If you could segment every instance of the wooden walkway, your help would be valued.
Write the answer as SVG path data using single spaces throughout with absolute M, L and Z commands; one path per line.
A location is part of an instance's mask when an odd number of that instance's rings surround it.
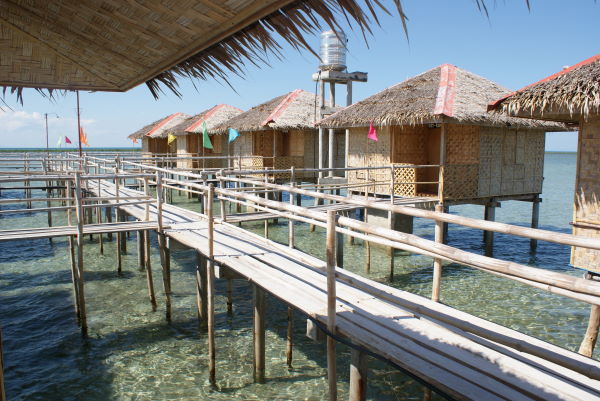
M 78 234 L 77 230 L 77 226 L 55 226 L 53 227 L 29 228 L 22 229 L 0 230 L 0 241 L 19 240 L 46 238 L 52 238 L 66 236 L 73 236 Z M 83 226 L 83 231 L 84 235 L 93 234 L 111 233 L 135 231 L 154 230 L 158 229 L 156 221 L 152 221 L 144 222 L 138 221 L 136 222 L 108 223 L 100 224 L 88 224 Z
M 600 400 L 600 363 L 593 360 L 413 294 L 391 288 L 341 269 L 336 269 L 337 303 L 337 334 L 357 345 L 383 357 L 432 385 L 439 391 L 455 399 L 468 400 L 575 400 L 585 401 Z M 325 325 L 327 321 L 327 284 L 324 262 L 304 253 L 273 242 L 228 223 L 223 223 L 215 219 L 214 232 L 214 254 L 215 262 L 232 270 L 286 303 Z M 163 222 L 169 228 L 164 231 L 167 236 L 206 255 L 208 251 L 207 222 L 203 215 L 173 205 L 163 204 Z M 561 365 L 502 344 L 520 343 L 539 348 L 552 355 Z M 115 186 L 103 181 L 99 190 L 96 183 L 91 183 L 91 190 L 100 196 L 115 196 Z M 137 219 L 144 219 L 145 205 L 127 205 L 120 208 Z M 474 332 L 493 332 L 508 341 L 494 342 Z M 137 191 L 121 188 L 120 195 L 141 195 Z M 153 203 L 150 207 L 150 220 L 156 219 L 156 209 Z M 461 329 L 451 322 L 461 322 Z M 573 370 L 562 366 L 576 366 Z M 466 326 L 475 328 L 466 332 Z

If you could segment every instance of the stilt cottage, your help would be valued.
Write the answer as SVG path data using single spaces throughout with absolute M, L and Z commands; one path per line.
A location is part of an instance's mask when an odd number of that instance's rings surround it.
M 542 191 L 545 132 L 565 130 L 561 124 L 532 120 L 525 120 L 487 112 L 487 104 L 510 91 L 484 78 L 454 66 L 446 64 L 425 72 L 354 104 L 321 121 L 318 125 L 327 128 L 349 128 L 349 142 L 347 148 L 348 167 L 390 167 L 385 169 L 350 171 L 347 176 L 350 185 L 364 183 L 365 187 L 357 186 L 358 190 L 377 195 L 391 194 L 392 173 L 394 177 L 393 193 L 398 196 L 439 198 L 443 203 L 486 203 L 505 199 L 535 200 Z M 366 138 L 371 124 L 376 128 L 377 141 Z
M 226 157 L 230 154 L 229 144 L 227 139 L 227 135 L 215 135 L 212 130 L 217 126 L 225 123 L 234 117 L 242 113 L 244 110 L 225 104 L 220 104 L 193 116 L 188 118 L 170 130 L 172 134 L 176 137 L 176 143 L 178 160 L 177 167 L 191 169 L 216 168 L 224 168 L 229 167 L 229 161 Z M 213 149 L 203 147 L 203 128 L 205 124 Z M 206 157 L 202 159 L 190 159 L 190 157 Z
M 500 110 L 511 116 L 558 121 L 579 126 L 576 178 L 573 218 L 573 234 L 600 239 L 600 66 L 600 54 L 591 58 L 542 80 L 492 103 L 489 108 Z M 573 246 L 571 254 L 571 262 L 573 266 L 600 273 L 600 251 Z
M 142 151 L 154 155 L 172 153 L 176 153 L 176 145 L 173 143 L 168 145 L 168 134 L 169 130 L 187 118 L 189 118 L 189 116 L 183 113 L 175 113 L 154 122 L 148 125 L 128 136 L 129 139 L 142 140 Z
M 236 129 L 241 135 L 230 145 L 235 168 L 252 169 L 288 169 L 293 166 L 297 168 L 314 168 L 316 164 L 316 135 L 317 131 L 314 127 L 316 104 L 316 95 L 299 89 L 270 100 L 232 118 L 214 129 L 213 133 L 226 133 L 229 128 Z M 287 178 L 281 174 L 277 178 Z

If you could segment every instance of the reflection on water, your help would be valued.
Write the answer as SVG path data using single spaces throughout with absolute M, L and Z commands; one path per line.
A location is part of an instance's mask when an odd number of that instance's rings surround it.
M 66 239 L 24 241 L 17 243 L 0 243 L 0 324 L 3 328 L 8 398 L 12 400 L 149 400 L 166 399 L 189 400 L 318 400 L 325 399 L 327 392 L 325 346 L 305 338 L 305 319 L 296 312 L 294 323 L 294 362 L 291 370 L 285 365 L 287 307 L 274 297 L 268 297 L 266 384 L 254 385 L 252 377 L 252 329 L 251 288 L 246 282 L 234 281 L 234 315 L 226 314 L 225 282 L 217 281 L 216 311 L 218 388 L 212 389 L 207 381 L 206 336 L 198 326 L 195 304 L 194 271 L 196 257 L 190 250 L 172 251 L 173 323 L 165 323 L 160 287 L 159 259 L 155 247 L 152 257 L 160 312 L 153 313 L 146 294 L 145 274 L 137 269 L 135 237 L 131 235 L 122 275 L 116 275 L 115 241 L 105 243 L 105 253 L 101 256 L 95 239 L 85 245 L 86 291 L 90 337 L 83 340 L 75 323 Z M 570 349 L 576 349 L 585 331 L 588 311 L 586 305 L 459 265 L 445 265 L 442 284 L 442 301 L 454 307 L 516 329 Z M 542 228 L 568 232 L 573 197 L 564 195 L 573 188 L 575 160 L 574 154 L 548 154 L 546 163 L 545 182 L 540 222 Z M 576 275 L 581 273 L 568 267 L 570 248 L 541 242 L 535 255 L 529 253 L 528 240 L 496 235 L 495 256 Z M 370 360 L 368 396 L 374 400 L 422 400 L 422 386 L 408 376 L 381 362 Z M 430 258 L 399 253 L 396 257 L 394 286 L 425 296 L 430 295 L 432 271 Z M 325 253 L 322 229 L 310 234 L 307 225 L 297 224 L 297 245 L 301 249 L 323 259 Z M 449 244 L 482 254 L 482 236 L 480 231 L 451 226 Z M 496 214 L 499 221 L 526 225 L 530 219 L 531 204 L 522 202 L 504 202 Z M 45 226 L 46 214 L 6 215 L 0 219 L 0 228 Z M 345 267 L 360 274 L 364 268 L 364 249 L 358 240 L 354 246 L 345 245 Z M 349 349 L 340 344 L 338 351 L 340 399 L 347 398 Z M 373 249 L 370 278 L 386 281 L 388 274 L 388 263 L 385 251 Z M 270 239 L 287 242 L 287 222 L 280 220 L 279 225 L 270 227 Z M 484 208 L 476 206 L 459 206 L 451 210 L 462 215 L 482 217 Z M 434 225 L 425 221 L 415 221 L 415 233 L 432 238 Z M 175 203 L 197 209 L 199 203 L 176 196 Z M 66 224 L 64 214 L 54 213 L 54 225 Z M 262 233 L 260 222 L 244 224 L 246 228 Z M 2 197 L 18 197 L 19 192 L 2 190 Z M 46 196 L 41 190 L 36 196 Z

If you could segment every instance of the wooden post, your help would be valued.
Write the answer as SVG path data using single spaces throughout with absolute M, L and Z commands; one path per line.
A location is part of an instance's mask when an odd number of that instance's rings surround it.
M 103 255 L 104 253 L 103 234 L 101 233 L 100 232 L 99 236 L 100 254 Z M 97 211 L 97 222 L 98 224 L 102 224 L 102 208 L 98 206 Z M 102 180 L 98 179 L 98 196 L 101 197 L 100 190 L 101 192 L 101 181 Z M 98 203 L 102 203 L 104 202 L 100 202 Z
M 494 232 L 490 231 L 484 231 L 484 235 L 485 255 L 492 257 L 493 253 Z M 495 208 L 497 204 L 492 198 L 485 206 L 484 217 L 485 221 L 495 221 Z
M 75 243 L 74 236 L 70 235 L 68 239 L 69 241 L 70 266 L 71 270 L 73 287 L 74 303 L 77 319 L 78 324 L 80 324 L 79 297 L 79 289 L 78 291 L 79 282 L 77 266 L 75 256 L 75 252 L 74 245 Z M 66 184 L 66 194 L 65 198 L 69 198 L 67 201 L 67 206 L 71 207 L 72 203 L 71 200 L 72 196 L 71 181 L 67 179 Z M 72 224 L 72 212 L 70 208 L 67 211 L 67 221 L 69 226 L 73 225 Z
M 535 195 L 535 196 L 532 202 L 532 211 L 531 224 L 531 228 L 539 228 L 539 215 L 541 199 L 539 195 Z M 534 253 L 537 249 L 538 240 L 534 239 L 530 239 L 530 251 Z
M 209 380 L 212 385 L 216 384 L 215 366 L 216 364 L 215 335 L 214 297 L 215 293 L 214 283 L 215 279 L 214 264 L 214 226 L 213 209 L 214 189 L 213 184 L 209 184 L 207 194 L 206 212 L 208 223 L 207 237 L 208 241 L 208 263 L 206 264 L 207 272 L 207 311 L 208 333 L 209 365 Z
M 0 401 L 6 401 L 6 397 L 4 379 L 4 365 L 3 357 L 2 336 L 2 331 L 0 326 Z
M 258 383 L 263 383 L 265 379 L 265 305 L 265 293 L 263 289 L 254 284 L 253 287 L 253 300 L 254 322 L 253 334 L 254 344 L 253 348 L 254 354 L 254 380 Z
M 581 344 L 578 353 L 591 358 L 593 353 L 594 348 L 597 340 L 599 330 L 600 320 L 600 306 L 596 305 L 591 306 L 590 316 L 588 324 L 584 338 Z
M 82 204 L 81 183 L 80 174 L 78 171 L 75 175 L 75 200 L 77 223 L 77 234 L 76 238 L 77 242 L 77 265 L 79 305 L 79 313 L 82 335 L 85 337 L 88 331 L 84 291 L 84 283 L 83 246 L 83 227 L 84 221 Z
M 289 219 L 288 224 L 288 245 L 291 249 L 295 247 L 295 238 L 294 221 L 293 219 Z M 289 192 L 289 203 L 290 205 L 294 205 L 294 194 L 293 192 Z M 295 182 L 291 182 L 290 185 L 293 189 L 296 186 Z
M 207 325 L 207 278 L 206 259 L 201 252 L 197 252 L 196 286 L 196 297 L 198 313 L 199 323 L 201 327 Z
M 117 271 L 120 275 L 122 271 L 122 238 L 123 236 L 121 232 L 117 232 L 117 242 L 116 246 L 117 250 Z M 116 204 L 120 203 L 120 180 L 116 175 L 114 180 L 115 188 L 115 192 Z M 115 216 L 116 222 L 122 221 L 120 220 L 121 214 L 118 206 L 114 208 L 115 210 Z M 115 160 L 115 164 L 114 173 L 119 175 L 119 160 L 118 156 Z
M 138 262 L 138 266 L 141 272 L 145 267 L 145 258 L 144 254 L 145 254 L 144 232 L 145 231 L 141 230 L 140 229 L 137 233 L 137 246 Z
M 335 263 L 335 258 L 336 216 L 335 211 L 329 210 L 327 214 L 326 260 L 327 264 L 327 328 L 330 334 L 336 334 L 336 286 Z M 334 338 L 329 334 L 327 337 L 327 359 L 328 373 L 329 395 L 329 401 L 337 401 L 337 396 L 336 356 L 335 351 L 336 346 Z
M 268 219 L 265 219 L 264 222 L 264 236 L 267 240 L 268 239 L 269 231 L 269 224 Z M 268 192 L 265 185 L 264 199 L 268 199 Z M 267 183 L 268 182 L 268 178 L 266 173 L 265 172 L 264 178 L 264 182 Z
M 390 204 L 393 208 L 395 197 L 395 173 L 394 166 L 395 165 L 391 164 L 390 169 Z M 390 247 L 388 251 L 389 253 L 389 261 L 390 265 L 389 272 L 389 281 L 392 282 L 394 281 L 395 255 L 395 251 L 393 247 Z M 388 211 L 388 224 L 390 229 L 395 230 L 395 223 L 396 215 L 392 211 Z M 392 134 L 392 141 L 394 137 Z M 393 143 L 392 148 L 393 150 Z
M 220 199 L 220 216 L 224 223 L 225 222 L 227 217 L 225 205 L 225 201 L 222 199 Z M 221 176 L 219 180 L 219 185 L 221 189 L 225 189 L 225 182 L 223 178 L 222 179 L 222 174 L 223 170 L 221 170 L 220 173 Z
M 107 223 L 112 223 L 112 206 L 111 208 L 110 206 L 105 208 L 105 218 Z M 106 234 L 109 241 L 112 241 L 113 237 L 113 234 L 110 232 Z
M 287 342 L 286 353 L 287 366 L 291 369 L 292 368 L 293 350 L 293 308 L 288 305 L 287 318 L 287 333 L 286 338 Z
M 226 303 L 227 308 L 227 312 L 230 316 L 233 312 L 232 295 L 233 288 L 232 287 L 232 283 L 233 279 L 229 278 L 227 280 L 227 305 Z
M 441 285 L 442 265 L 442 259 L 434 258 L 433 272 L 432 295 L 432 300 L 435 302 L 439 302 Z M 437 221 L 435 223 L 435 242 L 440 243 L 444 243 L 443 232 L 444 234 L 443 226 L 443 222 Z M 435 207 L 435 211 L 441 213 L 445 210 L 443 204 L 439 203 Z
M 166 319 L 169 323 L 171 320 L 172 313 L 171 298 L 171 282 L 170 259 L 170 242 L 162 231 L 162 225 L 159 229 L 159 246 L 161 249 L 161 260 L 163 283 L 163 288 L 165 295 L 165 313 Z
M 350 375 L 349 397 L 349 401 L 365 401 L 366 399 L 367 378 L 368 372 L 367 355 L 360 351 L 352 348 L 351 352 Z

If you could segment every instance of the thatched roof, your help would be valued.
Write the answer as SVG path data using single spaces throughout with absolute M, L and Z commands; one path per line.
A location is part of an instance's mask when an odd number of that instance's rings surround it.
M 577 123 L 580 117 L 587 119 L 590 113 L 600 114 L 600 55 L 596 55 L 571 67 L 565 69 L 542 80 L 494 101 L 490 105 L 490 109 L 499 110 L 509 115 L 532 118 L 540 118 Z
M 139 130 L 133 133 L 128 136 L 129 139 L 139 139 L 145 136 L 150 136 L 155 137 L 154 134 L 162 134 L 166 129 L 170 128 L 179 123 L 184 119 L 190 117 L 182 113 L 174 113 L 145 126 Z
M 300 129 L 314 128 L 314 124 L 316 112 L 315 104 L 318 100 L 315 94 L 299 89 L 293 91 L 270 100 L 232 118 L 226 122 L 217 126 L 213 129 L 213 133 L 223 133 L 229 128 L 233 128 L 241 132 L 265 130 L 277 130 Z
M 203 124 L 205 121 L 206 123 L 207 130 L 211 135 L 214 128 L 229 121 L 232 118 L 244 112 L 242 110 L 233 106 L 225 104 L 219 104 L 187 119 L 183 122 L 171 129 L 171 131 L 175 136 L 193 134 L 202 134 Z
M 490 126 L 509 126 L 527 128 L 538 128 L 550 131 L 565 131 L 564 125 L 540 121 L 526 120 L 487 112 L 487 103 L 511 91 L 487 79 L 449 64 L 444 64 L 393 86 L 343 109 L 316 124 L 325 127 L 353 127 L 368 126 L 371 122 L 377 126 L 396 125 L 410 125 L 445 122 Z
M 269 52 L 282 57 L 280 38 L 298 49 L 310 47 L 303 36 L 327 29 L 340 29 L 337 20 L 348 20 L 364 32 L 370 32 L 372 26 L 378 23 L 376 10 L 386 10 L 379 0 L 239 0 L 119 1 L 97 0 L 72 0 L 50 1 L 0 1 L 0 53 L 3 61 L 0 65 L 0 85 L 21 97 L 23 88 L 111 91 L 125 91 L 145 82 L 155 97 L 164 87 L 177 93 L 177 80 L 183 77 L 200 79 L 225 78 L 232 73 L 243 73 L 246 63 L 265 63 Z M 406 19 L 399 0 L 394 0 L 404 25 Z

